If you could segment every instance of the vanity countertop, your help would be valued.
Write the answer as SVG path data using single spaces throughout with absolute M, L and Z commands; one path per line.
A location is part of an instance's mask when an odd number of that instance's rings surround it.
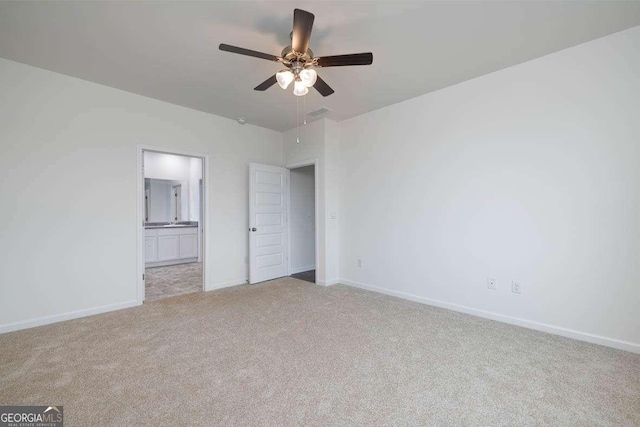
M 145 224 L 145 229 L 153 229 L 176 228 L 181 228 L 198 227 L 198 222 L 192 222 L 194 221 L 190 222 L 184 222 L 172 224 L 170 223 L 149 223 Z

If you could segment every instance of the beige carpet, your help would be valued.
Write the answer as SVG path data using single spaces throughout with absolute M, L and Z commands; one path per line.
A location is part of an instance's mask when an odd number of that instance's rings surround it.
M 326 288 L 289 278 L 255 286 L 243 286 L 207 293 L 196 293 L 152 302 L 139 307 L 8 334 L 0 335 L 0 404 L 64 405 L 66 425 L 381 425 L 640 425 L 640 355 L 593 345 L 405 301 L 340 285 Z

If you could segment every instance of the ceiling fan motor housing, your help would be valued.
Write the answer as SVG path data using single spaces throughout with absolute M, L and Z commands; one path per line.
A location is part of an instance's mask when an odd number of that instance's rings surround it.
M 293 51 L 291 44 L 282 50 L 281 54 L 284 64 L 288 63 L 298 61 L 310 66 L 313 65 L 314 61 L 313 51 L 311 49 L 307 49 L 307 53 L 301 54 Z

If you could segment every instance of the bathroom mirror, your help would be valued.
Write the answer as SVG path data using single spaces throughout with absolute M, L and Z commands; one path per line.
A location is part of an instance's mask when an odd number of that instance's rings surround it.
M 189 221 L 188 208 L 188 181 L 179 181 L 145 178 L 145 222 L 162 222 L 185 221 Z

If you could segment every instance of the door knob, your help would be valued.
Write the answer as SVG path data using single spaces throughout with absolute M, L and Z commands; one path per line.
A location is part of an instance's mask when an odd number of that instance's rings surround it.
M 250 229 L 250 231 L 255 232 L 258 230 L 254 227 Z

